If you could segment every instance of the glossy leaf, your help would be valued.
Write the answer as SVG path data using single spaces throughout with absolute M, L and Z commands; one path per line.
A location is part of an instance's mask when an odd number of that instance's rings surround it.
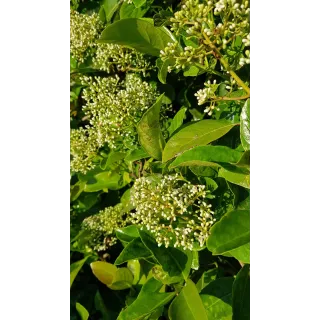
M 219 171 L 219 176 L 224 178 L 228 181 L 237 185 L 241 186 L 245 188 L 250 189 L 250 174 L 240 173 L 232 172 L 224 168 L 221 168 Z
M 158 160 L 161 160 L 162 150 L 165 142 L 161 131 L 159 119 L 160 119 L 160 110 L 164 94 L 162 94 L 157 100 L 153 106 L 148 110 L 145 113 L 140 121 L 137 126 L 137 131 L 139 136 L 139 140 L 141 145 L 146 151 L 150 156 Z
M 180 166 L 217 166 L 217 163 L 232 163 L 237 162 L 242 158 L 243 153 L 224 146 L 199 146 L 185 152 L 179 156 L 170 164 L 169 168 L 172 168 Z
M 127 264 L 127 268 L 130 270 L 133 275 L 133 284 L 137 284 L 139 282 L 140 278 L 141 268 L 139 260 L 129 260 Z
M 136 320 L 141 319 L 146 316 L 150 314 L 155 310 L 160 307 L 167 304 L 175 296 L 175 292 L 169 293 L 159 293 L 159 291 L 163 285 L 161 282 L 153 278 L 151 278 L 144 284 L 136 300 L 120 313 L 117 320 Z
M 233 250 L 246 244 L 250 241 L 250 210 L 235 210 L 225 214 L 221 219 L 221 220 L 214 224 L 210 231 L 210 235 L 207 241 L 207 248 L 215 255 L 221 254 L 228 251 Z
M 233 128 L 237 124 L 231 123 L 225 120 L 203 120 L 185 127 L 179 131 L 174 135 L 171 138 L 167 143 L 163 151 L 162 161 L 165 162 L 179 155 L 188 150 L 197 146 L 202 146 L 220 138 Z
M 232 290 L 232 298 L 233 316 L 232 320 L 250 320 L 250 265 L 245 265 L 239 272 L 235 278 Z
M 130 4 L 126 2 L 123 2 L 120 9 L 120 19 L 137 18 L 142 18 L 147 11 L 148 11 L 149 7 L 147 6 L 137 8 L 133 3 Z
M 240 116 L 240 136 L 242 145 L 245 151 L 250 150 L 250 99 L 248 99 L 244 105 Z
M 87 320 L 89 317 L 89 313 L 84 306 L 83 307 L 80 303 L 76 302 L 76 309 L 81 319 L 82 320 Z
M 140 238 L 135 238 L 137 239 L 132 240 L 122 251 L 113 264 L 118 265 L 133 259 L 140 259 L 152 257 L 152 253 L 150 251 L 143 243 Z
M 134 238 L 138 238 L 140 236 L 139 233 L 137 226 L 133 225 L 132 225 L 119 229 L 116 230 L 116 237 L 121 241 L 127 242 L 127 243 L 132 241 Z
M 184 120 L 186 116 L 185 115 L 187 110 L 188 109 L 184 107 L 180 109 L 174 117 L 168 129 L 169 134 L 170 136 L 179 128 L 180 128 L 183 123 L 183 119 Z
M 112 24 L 106 27 L 102 33 L 99 42 L 102 43 L 112 43 L 125 46 L 150 55 L 159 56 L 161 50 L 165 48 L 169 42 L 176 41 L 168 29 L 164 27 L 156 27 L 145 19 L 129 18 L 127 19 L 123 19 Z
M 117 267 L 112 264 L 102 261 L 96 261 L 92 263 L 91 262 L 90 266 L 94 275 L 99 281 L 108 286 L 111 285 L 115 278 L 116 277 Z
M 250 196 L 247 197 L 247 198 L 240 203 L 239 204 L 237 208 L 239 210 L 250 210 Z
M 232 320 L 232 287 L 234 279 L 230 277 L 226 278 L 220 278 L 213 281 L 206 286 L 201 292 L 200 296 L 207 314 L 209 320 Z
M 168 314 L 170 320 L 207 320 L 211 319 L 207 317 L 206 311 L 203 304 L 196 287 L 194 283 L 189 279 L 186 282 L 186 286 L 182 289 L 179 295 L 174 299 L 169 308 Z
M 72 285 L 74 281 L 74 280 L 81 269 L 89 257 L 90 256 L 88 256 L 83 259 L 73 263 L 70 266 L 70 289 Z
M 175 248 L 170 247 L 166 248 L 163 246 L 159 247 L 156 241 L 147 233 L 143 231 L 139 230 L 140 236 L 142 241 L 148 249 L 152 252 L 154 257 L 162 267 L 164 271 L 168 273 L 169 277 L 179 277 L 186 280 L 190 272 L 192 261 L 193 256 L 191 251 L 187 250 L 182 250 Z

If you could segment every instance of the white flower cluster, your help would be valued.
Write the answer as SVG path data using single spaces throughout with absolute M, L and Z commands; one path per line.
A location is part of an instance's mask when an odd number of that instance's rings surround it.
M 192 41 L 196 39 L 203 41 L 196 47 L 191 47 L 187 46 L 183 52 L 177 50 L 179 44 L 169 44 L 161 53 L 162 60 L 170 59 L 177 62 L 173 66 L 178 69 L 183 69 L 193 61 L 202 64 L 206 55 L 212 56 L 212 47 L 208 46 L 207 37 L 217 49 L 224 51 L 221 53 L 227 55 L 233 50 L 231 45 L 239 36 L 245 48 L 250 46 L 250 28 L 249 17 L 250 15 L 249 2 L 242 0 L 215 0 L 211 1 L 205 0 L 188 0 L 184 2 L 180 11 L 175 12 L 174 17 L 170 19 L 172 25 L 170 29 L 178 35 L 187 35 L 186 39 Z M 248 56 L 243 58 L 241 52 L 240 57 L 241 61 L 240 66 L 250 63 Z
M 103 27 L 103 25 L 99 18 L 98 14 L 94 13 L 91 15 L 81 14 L 77 11 L 71 10 L 70 13 L 70 50 L 71 54 L 76 60 L 83 63 L 85 59 L 92 54 L 92 50 L 96 45 L 96 41 L 98 38 Z
M 167 247 L 172 244 L 176 247 L 181 247 L 185 250 L 194 248 L 196 242 L 202 247 L 209 235 L 210 229 L 215 220 L 213 217 L 214 212 L 211 209 L 211 205 L 206 203 L 205 199 L 206 195 L 205 186 L 201 185 L 194 185 L 179 178 L 178 175 L 163 175 L 160 179 L 149 177 L 144 177 L 136 180 L 133 189 L 132 200 L 135 206 L 135 212 L 130 213 L 132 222 L 148 229 L 153 233 L 159 246 L 164 245 Z
M 122 204 L 119 204 L 113 207 L 108 207 L 96 214 L 86 218 L 82 223 L 82 228 L 88 232 L 87 246 L 92 249 L 98 251 L 102 251 L 106 250 L 117 242 L 117 239 L 113 235 L 116 229 L 124 227 L 126 224 L 126 214 L 123 210 Z
M 152 68 L 151 67 L 150 61 L 142 54 L 133 49 L 126 48 L 117 44 L 101 43 L 97 43 L 104 26 L 100 20 L 98 14 L 94 13 L 92 15 L 82 14 L 76 11 L 72 10 L 70 12 L 70 51 L 72 56 L 79 62 L 83 63 L 85 59 L 91 56 L 92 58 L 92 67 L 101 70 L 108 72 L 108 73 L 118 71 L 127 72 L 125 71 L 144 72 Z
M 206 88 L 198 90 L 196 94 L 195 92 L 195 96 L 196 96 L 198 101 L 198 105 L 201 105 L 215 98 L 215 93 L 218 87 L 217 83 L 216 85 L 216 81 L 215 79 L 211 85 L 210 79 L 209 81 L 208 81 L 204 84 Z M 214 108 L 214 102 L 212 102 L 204 111 L 206 114 L 207 112 L 209 116 L 211 116 Z
M 73 158 L 71 161 L 71 169 L 75 172 L 79 171 L 84 173 L 94 167 L 92 160 L 102 146 L 106 144 L 112 149 L 121 148 L 125 150 L 136 143 L 137 139 L 136 126 L 143 114 L 156 100 L 158 93 L 156 89 L 146 82 L 142 81 L 140 77 L 136 74 L 127 74 L 125 80 L 121 81 L 118 75 L 109 78 L 82 76 L 81 83 L 86 87 L 83 91 L 83 98 L 86 102 L 83 110 L 90 123 L 83 129 L 76 129 L 71 132 L 71 154 Z
M 92 60 L 94 68 L 105 71 L 109 73 L 113 71 L 119 71 L 124 72 L 129 71 L 133 71 L 137 72 L 142 71 L 144 74 L 146 70 L 151 69 L 151 65 L 149 60 L 142 54 L 132 49 L 127 48 L 114 44 L 106 43 L 101 44 L 97 44 L 97 48 Z

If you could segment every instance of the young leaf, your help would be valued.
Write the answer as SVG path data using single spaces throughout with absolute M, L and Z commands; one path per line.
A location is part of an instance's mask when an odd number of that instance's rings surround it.
M 115 276 L 111 285 L 108 285 L 109 288 L 113 290 L 122 290 L 127 289 L 131 287 L 133 282 L 133 275 L 131 272 L 128 268 L 121 268 L 117 269 Z
M 237 124 L 224 120 L 203 120 L 196 123 L 190 125 L 182 129 L 174 135 L 172 137 L 167 143 L 163 151 L 162 157 L 162 161 L 165 162 L 196 146 L 202 146 L 220 138 L 233 128 Z
M 233 320 L 250 320 L 250 265 L 245 265 L 239 272 L 235 278 L 232 290 L 232 296 Z
M 81 319 L 82 320 L 87 320 L 89 317 L 89 313 L 86 309 L 86 308 L 81 305 L 80 303 L 76 302 L 76 309 Z
M 233 163 L 238 162 L 241 158 L 243 153 L 224 146 L 199 146 L 185 152 L 179 156 L 170 164 L 169 168 L 172 168 L 180 166 L 217 166 L 216 162 L 217 163 Z
M 207 314 L 209 320 L 232 320 L 232 287 L 234 279 L 230 277 L 216 279 L 208 284 L 201 292 L 200 296 Z
M 115 265 L 119 265 L 130 260 L 135 259 L 140 259 L 152 257 L 152 254 L 149 249 L 147 249 L 145 245 L 142 242 L 140 238 L 136 238 L 130 242 L 122 251 L 114 263 Z
M 91 262 L 90 266 L 94 275 L 99 281 L 108 286 L 111 285 L 115 278 L 116 277 L 117 267 L 112 264 L 102 261 L 96 261 L 92 263 Z
M 129 260 L 127 263 L 127 267 L 131 272 L 132 273 L 134 278 L 133 279 L 133 284 L 137 284 L 139 281 L 140 280 L 141 268 L 139 260 Z
M 226 213 L 221 219 L 221 220 L 214 224 L 210 231 L 210 235 L 207 241 L 207 247 L 214 255 L 218 255 L 237 248 L 246 244 L 250 241 L 250 210 L 236 210 Z
M 79 261 L 72 263 L 70 267 L 70 289 L 72 285 L 74 281 L 74 280 L 81 269 L 86 261 L 89 257 L 90 256 L 88 256 L 83 259 Z
M 187 108 L 184 107 L 180 109 L 174 117 L 172 121 L 168 130 L 170 136 L 183 124 L 183 120 L 184 120 L 187 109 Z
M 86 183 L 84 190 L 86 192 L 95 192 L 100 191 L 104 189 L 116 190 L 122 188 L 119 184 L 121 176 L 118 173 L 110 171 L 106 171 L 97 174 L 91 179 Z
M 117 21 L 105 28 L 101 35 L 99 42 L 102 43 L 112 43 L 125 46 L 150 55 L 159 56 L 161 50 L 165 48 L 169 42 L 174 42 L 175 40 L 170 31 L 164 27 L 154 27 L 153 24 L 143 19 L 131 18 L 130 18 Z
M 151 278 L 144 284 L 136 300 L 120 313 L 117 320 L 136 320 L 141 319 L 146 316 L 150 314 L 155 310 L 160 307 L 168 303 L 175 296 L 175 292 L 169 293 L 159 293 L 159 291 L 163 285 L 161 282 L 153 278 Z
M 170 320 L 209 320 L 205 309 L 196 287 L 194 283 L 190 279 L 186 280 L 186 286 L 182 290 L 178 296 L 174 299 L 169 308 L 168 314 Z
M 250 189 L 250 175 L 248 174 L 242 173 L 232 172 L 224 168 L 221 168 L 219 171 L 219 176 L 224 178 L 228 181 L 235 184 L 239 185 L 245 188 Z
M 141 145 L 146 151 L 150 156 L 160 161 L 162 154 L 162 150 L 165 142 L 162 134 L 159 121 L 160 115 L 160 110 L 164 94 L 162 94 L 157 100 L 153 106 L 148 110 L 145 113 L 140 121 L 137 126 L 137 131 L 139 136 L 139 140 Z
M 139 230 L 140 236 L 142 241 L 145 245 L 153 254 L 155 258 L 162 267 L 164 271 L 168 273 L 169 277 L 179 277 L 186 280 L 190 272 L 192 261 L 193 256 L 191 251 L 187 250 L 183 251 L 176 248 L 169 247 L 165 248 L 164 246 L 160 247 L 158 245 L 154 238 L 153 238 L 147 233 L 143 231 Z
M 242 145 L 245 151 L 250 150 L 250 99 L 248 99 L 244 105 L 240 116 L 240 136 Z

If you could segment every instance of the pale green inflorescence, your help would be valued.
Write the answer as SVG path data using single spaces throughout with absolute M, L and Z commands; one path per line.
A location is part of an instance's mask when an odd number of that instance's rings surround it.
M 155 238 L 159 246 L 164 245 L 167 247 L 172 244 L 176 247 L 192 250 L 197 242 L 202 248 L 210 233 L 210 229 L 215 220 L 211 206 L 205 201 L 206 193 L 205 186 L 201 185 L 193 185 L 189 182 L 183 180 L 176 175 L 163 175 L 160 180 L 154 180 L 143 177 L 136 180 L 133 190 L 132 200 L 135 207 L 135 212 L 130 212 L 132 222 L 145 227 L 155 235 Z
M 92 57 L 92 68 L 109 72 L 123 72 L 132 71 L 145 73 L 147 70 L 152 69 L 149 59 L 142 54 L 133 49 L 126 48 L 117 44 L 103 43 L 96 42 L 99 38 L 104 27 L 103 23 L 99 20 L 99 16 L 95 13 L 91 14 L 91 15 L 78 13 L 77 11 L 71 10 L 70 13 L 70 50 L 71 54 L 78 62 L 83 63 L 87 58 Z
M 137 144 L 137 139 L 136 126 L 143 114 L 155 101 L 158 95 L 157 89 L 144 81 L 136 74 L 127 74 L 125 80 L 121 81 L 118 75 L 109 78 L 82 76 L 81 83 L 86 87 L 83 91 L 83 98 L 86 102 L 83 110 L 86 116 L 89 120 L 89 124 L 84 129 L 76 129 L 71 131 L 71 156 L 72 154 L 71 167 L 72 171 L 85 173 L 94 167 L 92 160 L 103 145 L 107 144 L 110 149 L 127 150 L 133 147 Z
M 126 218 L 125 220 L 126 213 L 123 212 L 123 206 L 119 204 L 113 207 L 108 207 L 98 213 L 87 218 L 82 222 L 82 228 L 88 232 L 88 237 L 87 246 L 92 249 L 98 251 L 103 251 L 107 250 L 110 246 L 114 245 L 118 241 L 114 235 L 116 229 L 124 227 L 126 224 Z
M 212 54 L 212 50 L 206 42 L 205 34 L 216 48 L 228 54 L 228 50 L 232 42 L 239 36 L 245 48 L 250 46 L 250 25 L 249 20 L 250 14 L 249 1 L 235 0 L 215 0 L 211 1 L 205 0 L 186 0 L 182 6 L 181 10 L 176 12 L 170 20 L 172 23 L 171 30 L 178 35 L 186 33 L 186 40 L 203 39 L 199 46 L 185 46 L 184 52 L 180 52 L 178 42 L 170 43 L 160 54 L 163 61 L 167 59 L 174 61 L 174 65 L 167 68 L 170 73 L 174 67 L 178 70 L 184 69 L 192 65 L 192 63 L 199 63 L 204 66 L 205 57 Z M 246 49 L 244 53 L 239 59 L 239 65 L 242 66 L 250 63 L 250 50 Z

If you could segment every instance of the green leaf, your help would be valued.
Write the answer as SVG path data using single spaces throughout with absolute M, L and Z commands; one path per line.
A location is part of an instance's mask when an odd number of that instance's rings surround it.
M 159 56 L 161 50 L 162 50 L 167 46 L 168 42 L 174 42 L 175 40 L 169 30 L 164 27 L 155 27 L 149 22 L 143 19 L 129 18 L 127 19 L 123 19 L 112 24 L 106 27 L 102 33 L 100 40 L 97 42 L 104 43 L 112 43 L 125 46 L 150 55 Z
M 235 166 L 242 167 L 250 169 L 250 151 L 245 151 L 242 155 L 241 159 L 234 165 L 237 165 Z
M 120 313 L 117 320 L 136 320 L 141 319 L 146 316 L 150 314 L 155 310 L 160 307 L 167 304 L 175 296 L 175 292 L 167 293 L 159 293 L 159 291 L 163 285 L 161 282 L 153 278 L 151 278 L 144 284 L 136 300 Z
M 169 308 L 168 314 L 170 320 L 210 320 L 207 316 L 206 311 L 203 304 L 201 299 L 198 293 L 198 291 L 194 283 L 190 279 L 186 280 L 186 285 L 181 291 L 179 295 L 174 299 Z
M 187 110 L 188 109 L 184 107 L 180 109 L 174 117 L 168 129 L 169 134 L 170 136 L 179 128 L 180 128 L 183 123 L 183 119 L 184 120 L 186 116 L 185 115 Z
M 86 192 L 95 192 L 100 191 L 104 189 L 116 190 L 120 188 L 119 184 L 121 176 L 118 173 L 110 171 L 106 171 L 97 174 L 91 179 L 86 183 L 84 190 Z
M 232 250 L 227 252 L 228 253 L 223 253 L 223 255 L 228 256 L 234 257 L 235 258 L 239 261 L 243 263 L 250 263 L 250 243 L 248 243 L 244 245 Z
M 191 251 L 187 250 L 183 251 L 179 249 L 170 247 L 166 248 L 164 246 L 160 247 L 158 245 L 154 238 L 153 238 L 147 233 L 143 231 L 139 230 L 139 233 L 142 241 L 145 245 L 153 254 L 155 258 L 162 267 L 164 271 L 168 273 L 169 277 L 178 277 L 182 279 L 187 279 L 190 272 L 192 261 L 193 256 Z
M 189 77 L 194 77 L 198 75 L 200 71 L 200 69 L 196 66 L 194 65 L 192 65 L 186 69 L 183 74 L 186 77 L 191 76 Z
M 223 168 L 222 167 L 219 171 L 219 176 L 224 178 L 228 181 L 237 185 L 241 186 L 245 188 L 250 189 L 250 174 L 232 172 Z
M 103 0 L 102 5 L 103 6 L 106 18 L 106 21 L 109 23 L 111 20 L 114 14 L 118 8 L 120 4 L 119 2 L 118 4 L 118 0 Z
M 131 189 L 129 189 L 125 191 L 120 200 L 120 201 L 123 205 L 123 210 L 126 211 L 131 211 L 134 207 L 134 206 L 131 200 Z
M 193 255 L 191 267 L 192 269 L 197 270 L 199 269 L 199 255 L 198 251 L 192 251 L 192 255 Z
M 70 289 L 72 285 L 74 281 L 74 280 L 81 269 L 86 261 L 89 257 L 90 256 L 88 256 L 83 259 L 73 263 L 70 266 Z
M 124 2 L 121 7 L 120 10 L 120 19 L 137 18 L 142 18 L 149 8 L 149 6 L 140 7 L 138 8 L 133 4 L 131 4 Z
M 137 8 L 138 8 L 145 4 L 146 2 L 146 0 L 133 0 L 133 2 L 136 7 Z
M 141 269 L 140 263 L 139 260 L 129 260 L 127 263 L 127 267 L 131 272 L 132 273 L 134 278 L 133 279 L 133 283 L 134 285 L 138 283 L 140 279 Z
M 170 164 L 169 168 L 172 168 L 180 166 L 212 166 L 217 167 L 217 163 L 230 163 L 237 162 L 240 160 L 243 153 L 224 146 L 199 146 L 185 152 L 179 156 Z
M 207 247 L 214 255 L 218 255 L 237 248 L 246 244 L 250 241 L 250 210 L 235 210 L 227 213 L 221 218 L 221 220 L 214 224 L 210 231 L 210 235 L 207 241 Z
M 217 278 L 219 271 L 218 267 L 204 272 L 201 277 L 198 281 L 196 285 L 197 288 L 199 293 L 210 283 Z
M 120 161 L 125 158 L 126 154 L 126 153 L 123 152 L 111 151 L 108 156 L 106 164 L 106 167 L 109 167 L 116 162 Z
M 245 265 L 239 272 L 235 278 L 232 290 L 232 296 L 233 320 L 250 320 L 250 265 Z
M 162 94 L 151 108 L 146 111 L 137 126 L 137 131 L 139 136 L 139 140 L 141 145 L 151 157 L 156 158 L 154 159 L 160 160 L 161 158 L 163 146 L 165 142 L 162 134 L 159 121 L 160 117 L 160 110 L 164 94 Z
M 113 290 L 122 290 L 127 289 L 131 287 L 133 282 L 133 275 L 131 271 L 127 268 L 121 268 L 117 269 L 115 277 L 111 285 L 108 285 L 109 288 Z
M 149 158 L 149 155 L 142 149 L 135 149 L 131 151 L 125 158 L 126 161 L 131 162 L 137 161 L 145 158 Z
M 152 253 L 150 251 L 142 242 L 140 238 L 136 238 L 130 242 L 122 251 L 113 264 L 118 265 L 133 259 L 140 259 L 152 257 Z
M 203 289 L 200 295 L 202 301 L 209 320 L 232 320 L 232 287 L 234 279 L 230 277 L 225 278 L 220 278 L 213 281 Z
M 237 208 L 239 210 L 250 210 L 250 196 L 247 197 L 247 198 L 240 203 L 239 204 Z
M 245 150 L 250 150 L 250 99 L 248 99 L 244 105 L 240 116 L 240 136 L 242 145 Z
M 132 241 L 135 237 L 136 238 L 140 237 L 139 232 L 137 226 L 133 225 L 132 225 L 119 229 L 116 230 L 116 236 L 119 240 L 127 243 Z
M 158 78 L 161 83 L 166 84 L 166 79 L 168 71 L 168 66 L 171 64 L 170 59 L 166 59 L 165 61 L 162 61 L 161 58 L 158 58 L 156 62 L 156 64 L 158 68 Z
M 81 305 L 80 303 L 76 302 L 76 309 L 81 319 L 82 320 L 87 320 L 89 317 L 89 313 L 86 309 L 86 308 Z
M 163 151 L 162 161 L 165 162 L 196 146 L 202 146 L 207 144 L 213 141 L 218 139 L 227 133 L 232 128 L 237 124 L 224 120 L 203 120 L 196 123 L 190 125 L 182 129 L 175 134 L 167 143 Z
M 75 201 L 80 195 L 84 189 L 86 184 L 82 181 L 78 181 L 77 183 L 72 186 L 71 185 L 71 190 L 70 199 L 71 201 Z

